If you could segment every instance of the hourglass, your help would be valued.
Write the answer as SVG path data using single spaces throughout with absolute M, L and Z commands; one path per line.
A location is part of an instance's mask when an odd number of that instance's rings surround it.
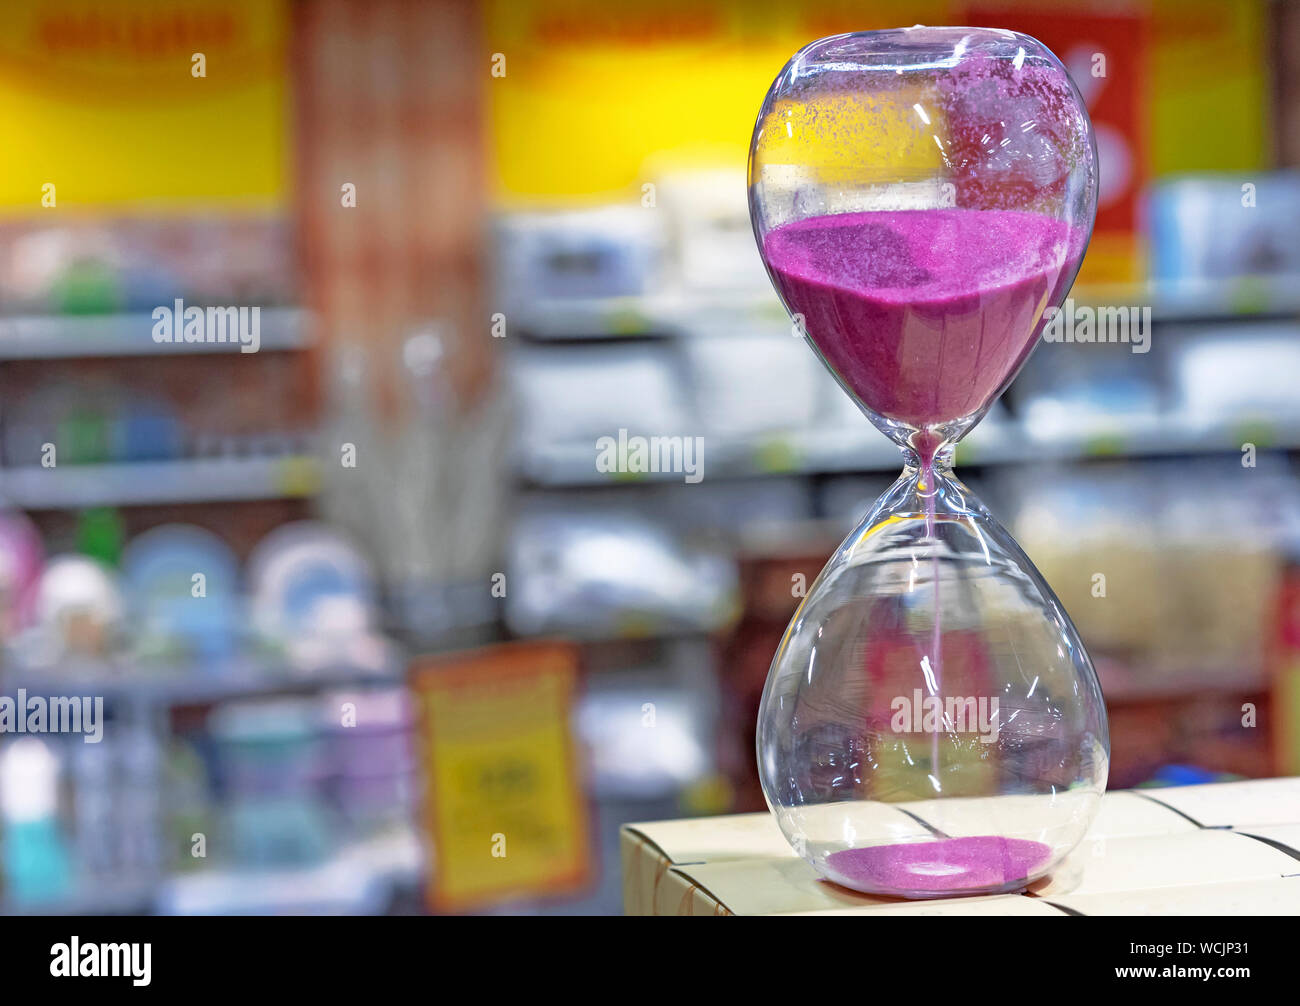
M 1005 30 L 920 27 L 822 38 L 798 52 L 775 79 L 758 116 L 750 154 L 750 207 L 760 251 L 779 294 L 808 341 L 870 421 L 903 450 L 903 473 L 831 557 L 793 616 L 772 662 L 759 713 L 756 747 L 766 800 L 790 843 L 823 877 L 859 891 L 913 898 L 1014 891 L 1049 873 L 1080 840 L 1096 811 L 1108 775 L 1109 741 L 1104 705 L 1093 667 L 1067 614 L 1022 550 L 951 470 L 954 448 L 1015 377 L 1077 273 L 1095 217 L 1097 162 L 1091 123 L 1079 94 L 1056 56 L 1032 37 Z

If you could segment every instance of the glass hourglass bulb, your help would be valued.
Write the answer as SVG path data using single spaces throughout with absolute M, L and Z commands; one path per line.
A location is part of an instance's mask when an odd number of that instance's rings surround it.
M 771 666 L 760 710 L 757 740 L 760 775 L 768 803 L 790 843 L 825 877 L 857 890 L 909 898 L 1018 890 L 1049 872 L 1083 838 L 1105 786 L 1110 751 L 1105 711 L 1094 669 L 1069 618 L 1024 552 L 951 471 L 952 450 L 1008 385 L 1037 342 L 1048 310 L 1060 304 L 1082 260 L 1095 216 L 1097 164 L 1092 129 L 1082 100 L 1056 56 L 1033 38 L 1005 30 L 919 27 L 822 38 L 798 52 L 775 79 L 757 119 L 750 155 L 750 206 L 760 251 L 779 294 L 816 352 L 869 419 L 904 451 L 904 471 L 833 555 L 792 618 Z

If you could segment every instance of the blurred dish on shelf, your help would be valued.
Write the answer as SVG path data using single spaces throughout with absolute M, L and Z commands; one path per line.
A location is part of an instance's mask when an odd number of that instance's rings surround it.
M 122 553 L 122 576 L 132 610 L 135 653 L 148 658 L 176 660 L 190 658 L 202 664 L 232 657 L 239 641 L 238 563 L 234 554 L 222 540 L 210 531 L 193 525 L 172 524 L 158 526 L 133 539 Z
M 391 665 L 390 643 L 378 632 L 379 606 L 375 579 L 370 564 L 358 549 L 326 523 L 303 521 L 283 525 L 263 538 L 248 559 L 247 572 L 253 621 L 262 636 L 283 652 L 290 665 L 305 674 L 343 665 L 381 673 Z

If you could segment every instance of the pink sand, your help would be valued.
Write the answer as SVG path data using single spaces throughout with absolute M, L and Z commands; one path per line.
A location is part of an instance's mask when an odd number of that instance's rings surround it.
M 790 310 L 804 315 L 807 333 L 847 386 L 875 413 L 919 429 L 975 414 L 1003 390 L 1033 348 L 1045 306 L 1055 303 L 1075 273 L 1087 235 L 1054 218 L 1015 210 L 931 209 L 851 213 L 803 219 L 774 229 L 764 240 L 764 254 Z
M 1050 848 L 1041 842 L 992 836 L 974 836 L 924 842 L 892 844 L 839 851 L 828 856 L 824 865 L 831 879 L 851 888 L 864 891 L 925 896 L 1011 888 L 1027 880 L 1033 871 L 1043 865 L 1050 856 Z

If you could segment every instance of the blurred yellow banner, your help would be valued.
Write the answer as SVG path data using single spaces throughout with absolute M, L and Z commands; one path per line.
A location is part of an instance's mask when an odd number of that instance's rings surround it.
M 498 0 L 489 4 L 486 28 L 489 47 L 505 60 L 489 84 L 498 194 L 505 202 L 616 196 L 637 190 L 649 168 L 646 161 L 669 150 L 680 163 L 745 165 L 756 113 L 778 70 L 801 45 L 831 31 L 892 27 L 931 18 L 945 7 L 941 0 L 883 0 L 867 5 L 840 1 L 821 5 L 817 19 L 792 4 L 768 0 L 664 0 L 614 4 L 591 0 Z
M 1153 29 L 1134 66 L 1121 59 L 1114 69 L 1136 75 L 1142 92 L 1142 128 L 1151 135 L 1137 167 L 1141 175 L 1181 171 L 1256 170 L 1268 164 L 1269 100 L 1265 70 L 1265 5 L 1257 0 L 1125 0 L 1099 5 L 1082 0 L 997 0 L 998 15 L 985 14 L 993 0 L 880 0 L 874 3 L 833 0 L 803 6 L 777 0 L 634 0 L 614 5 L 597 0 L 491 0 L 486 6 L 486 38 L 494 61 L 488 86 L 498 202 L 508 205 L 537 202 L 569 203 L 636 196 L 668 154 L 675 164 L 744 165 L 756 113 L 773 78 L 796 50 L 819 36 L 920 24 L 982 24 L 1026 30 L 1048 18 L 1149 16 Z M 1088 258 L 1112 262 L 1102 273 L 1129 272 L 1135 251 L 1131 239 L 1095 242 Z M 1067 33 L 1053 43 L 1063 50 L 1096 40 Z M 923 151 L 900 151 L 902 162 Z
M 289 13 L 283 0 L 150 0 L 144 3 L 73 0 L 7 0 L 0 42 L 0 123 L 4 124 L 5 154 L 0 166 L 0 206 L 13 213 L 43 212 L 62 207 L 143 206 L 151 211 L 212 206 L 276 207 L 285 199 L 288 132 L 286 55 Z

